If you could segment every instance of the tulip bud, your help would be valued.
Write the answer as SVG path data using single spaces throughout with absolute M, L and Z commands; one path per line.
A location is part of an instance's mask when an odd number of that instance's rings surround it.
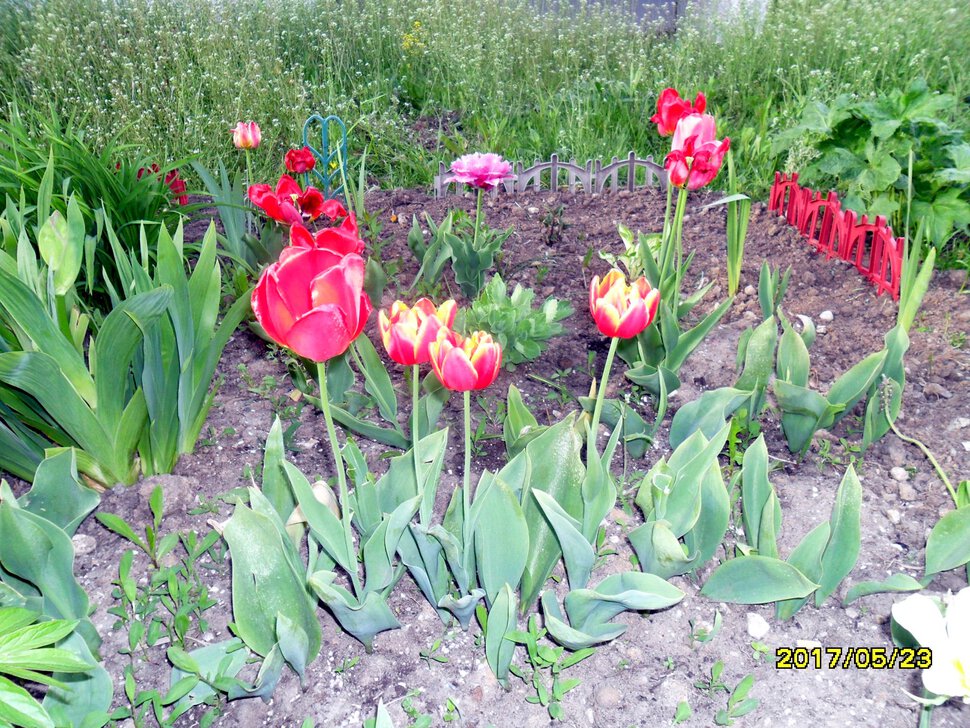
M 233 142 L 236 148 L 245 150 L 257 148 L 261 141 L 261 131 L 259 126 L 253 121 L 247 122 L 238 122 L 235 128 L 231 129 L 233 137 Z

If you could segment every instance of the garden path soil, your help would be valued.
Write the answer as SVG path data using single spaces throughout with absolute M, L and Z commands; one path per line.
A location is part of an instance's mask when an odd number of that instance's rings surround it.
M 750 672 L 761 707 L 734 723 L 739 726 L 869 726 L 911 728 L 918 722 L 915 704 L 903 691 L 920 692 L 918 672 L 863 670 L 780 671 L 753 650 L 747 619 L 758 614 L 771 626 L 761 641 L 771 650 L 805 641 L 833 646 L 888 646 L 891 595 L 870 596 L 845 608 L 833 597 L 820 610 L 807 605 L 789 622 L 775 621 L 772 608 L 716 604 L 698 594 L 713 565 L 695 577 L 671 580 L 688 595 L 679 605 L 659 613 L 620 615 L 628 631 L 565 674 L 583 681 L 563 699 L 566 726 L 607 728 L 668 726 L 683 699 L 694 709 L 686 726 L 710 726 L 728 698 L 722 691 L 710 697 L 695 686 L 722 659 L 724 681 L 732 687 Z M 249 699 L 229 704 L 217 726 L 298 726 L 308 716 L 319 726 L 359 726 L 383 699 L 399 728 L 409 724 L 404 705 L 433 716 L 432 725 L 443 725 L 448 698 L 461 710 L 457 725 L 506 728 L 550 725 L 545 708 L 525 702 L 532 689 L 513 677 L 510 692 L 496 684 L 475 641 L 477 626 L 468 633 L 444 626 L 407 576 L 389 599 L 404 628 L 379 635 L 369 655 L 320 608 L 325 643 L 302 688 L 294 674 L 286 673 L 269 704 Z M 516 383 L 541 421 L 551 422 L 577 407 L 533 376 L 557 382 L 573 397 L 588 394 L 588 352 L 595 356 L 591 371 L 599 374 L 607 347 L 587 313 L 587 280 L 609 266 L 589 250 L 622 251 L 615 224 L 645 231 L 659 231 L 665 204 L 660 192 L 645 190 L 606 196 L 545 193 L 501 199 L 485 207 L 491 227 L 515 226 L 500 267 L 510 281 L 535 287 L 539 299 L 554 295 L 571 301 L 577 312 L 565 322 L 568 330 L 538 361 L 501 374 L 484 401 L 491 414 L 510 384 Z M 146 497 L 157 483 L 165 489 L 164 531 L 208 531 L 207 519 L 226 520 L 232 507 L 216 497 L 249 483 L 248 469 L 258 472 L 264 441 L 276 410 L 298 422 L 289 456 L 308 476 L 331 474 L 321 414 L 286 397 L 294 391 L 283 362 L 249 331 L 239 331 L 228 345 L 218 371 L 224 379 L 196 454 L 183 458 L 173 475 L 147 478 L 132 488 L 117 487 L 105 494 L 101 508 L 141 525 L 150 521 Z M 895 306 L 887 296 L 879 297 L 851 266 L 815 255 L 803 240 L 761 205 L 756 205 L 749 233 L 741 286 L 756 286 L 761 261 L 794 269 L 783 307 L 788 316 L 834 314 L 811 350 L 813 386 L 824 392 L 837 375 L 882 344 L 882 335 L 894 324 Z M 953 480 L 970 477 L 970 386 L 968 380 L 970 317 L 965 276 L 938 272 L 913 329 L 901 430 L 928 443 Z M 920 577 L 927 531 L 950 506 L 946 491 L 918 450 L 889 435 L 870 449 L 858 466 L 864 489 L 862 549 L 857 566 L 837 593 L 862 580 L 881 580 L 898 571 Z M 849 417 L 832 436 L 823 432 L 800 464 L 787 451 L 775 416 L 768 414 L 764 428 L 770 453 L 784 462 L 772 475 L 785 514 L 779 551 L 785 556 L 809 529 L 828 516 L 836 489 L 860 436 Z M 97 609 L 92 618 L 106 640 L 102 651 L 122 701 L 124 631 L 112 631 L 111 592 L 120 555 L 129 545 L 89 518 L 78 531 L 94 548 L 76 558 L 81 582 Z M 736 345 L 741 331 L 761 320 L 756 295 L 740 294 L 720 325 L 686 363 L 672 409 L 709 389 L 733 383 Z M 366 201 L 381 223 L 385 266 L 399 259 L 398 289 L 411 281 L 417 266 L 405 243 L 412 215 L 430 212 L 436 221 L 453 204 L 473 211 L 473 198 L 431 199 L 422 191 L 373 192 Z M 725 295 L 723 209 L 701 212 L 702 195 L 693 197 L 685 227 L 685 249 L 696 253 L 686 286 L 716 282 L 698 311 L 709 309 Z M 217 605 L 205 613 L 210 629 L 197 637 L 202 643 L 227 639 L 230 615 L 229 566 L 223 563 L 206 577 Z M 631 568 L 625 533 L 639 521 L 618 507 L 609 519 L 607 544 L 619 552 L 592 576 L 594 584 L 608 574 Z M 139 687 L 167 687 L 169 669 L 161 644 L 137 662 Z M 936 728 L 970 726 L 970 707 L 952 702 L 933 713 Z M 546 243 L 541 218 L 561 204 L 567 226 L 561 241 Z M 666 430 L 643 460 L 626 462 L 628 487 L 665 451 Z M 449 494 L 461 475 L 460 452 L 451 450 L 440 491 Z M 692 644 L 691 631 L 711 624 L 718 610 L 724 626 L 712 641 Z M 928 589 L 939 594 L 966 585 L 962 573 L 939 575 Z M 503 445 L 487 440 L 476 468 L 499 466 Z M 419 657 L 440 638 L 444 664 Z M 380 473 L 382 447 L 366 443 L 372 467 Z M 893 466 L 907 468 L 909 479 L 900 483 L 888 475 Z M 459 410 L 451 405 L 444 415 L 459 433 Z M 249 390 L 266 377 L 275 377 L 260 395 Z M 611 388 L 618 394 L 627 386 L 616 372 Z M 196 725 L 200 714 L 194 711 L 177 725 Z M 387 306 L 398 293 L 391 284 L 382 303 Z M 135 573 L 144 575 L 146 563 L 136 557 Z M 218 511 L 189 514 L 203 503 Z M 640 408 L 648 421 L 653 417 L 648 404 Z M 617 475 L 623 475 L 623 457 L 617 457 Z

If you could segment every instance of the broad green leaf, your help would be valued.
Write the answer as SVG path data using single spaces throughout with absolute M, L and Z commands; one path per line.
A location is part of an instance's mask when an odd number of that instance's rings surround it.
M 316 656 L 310 653 L 310 638 L 302 626 L 282 613 L 277 613 L 276 633 L 279 650 L 288 664 L 300 677 L 302 683 L 307 663 Z
M 514 384 L 510 384 L 507 399 L 506 415 L 503 425 L 503 437 L 509 457 L 513 457 L 522 449 L 517 445 L 524 436 L 538 427 L 538 422 L 532 413 L 524 403 L 521 394 Z
M 782 318 L 782 322 L 784 330 L 778 344 L 777 357 L 777 375 L 779 379 L 801 387 L 807 387 L 809 375 L 810 361 L 807 345 L 803 338 L 796 333 L 786 319 Z
M 764 436 L 760 435 L 745 451 L 742 463 L 742 487 L 741 491 L 742 519 L 745 535 L 748 545 L 761 551 L 760 538 L 762 531 L 761 518 L 766 505 L 770 502 L 774 504 L 772 513 L 773 523 L 773 531 L 776 535 L 781 529 L 781 509 L 776 500 L 771 499 L 773 488 L 768 478 L 768 454 Z
M 723 541 L 730 520 L 731 506 L 728 493 L 715 455 L 708 469 L 701 478 L 701 513 L 693 529 L 684 534 L 684 540 L 688 550 L 696 555 L 698 566 L 704 564 L 711 559 Z
M 797 569 L 784 561 L 762 556 L 741 556 L 721 564 L 709 578 L 700 593 L 712 600 L 741 604 L 764 604 L 789 599 L 805 597 L 819 586 L 810 581 Z
M 698 398 L 682 406 L 675 415 L 671 424 L 670 435 L 670 447 L 676 449 L 692 434 L 699 431 L 709 440 L 715 436 L 724 426 L 726 420 L 740 407 L 752 397 L 753 391 L 725 387 L 705 392 Z
M 655 611 L 669 607 L 683 599 L 685 593 L 656 575 L 632 571 L 628 571 L 606 577 L 595 588 L 570 591 L 564 601 L 565 610 L 573 627 L 587 632 L 591 629 L 608 621 L 623 611 Z
M 88 643 L 82 635 L 76 631 L 60 644 L 61 648 L 71 652 L 75 657 L 88 665 L 88 671 L 81 673 L 56 672 L 51 676 L 61 684 L 48 689 L 43 705 L 57 725 L 76 725 L 82 728 L 99 728 L 107 723 L 107 714 L 112 702 L 113 684 L 112 679 L 105 668 L 98 662 Z
M 320 628 L 302 575 L 295 572 L 285 555 L 283 538 L 268 517 L 257 513 L 244 505 L 238 503 L 232 516 L 225 524 L 223 534 L 231 552 L 232 578 L 233 617 L 237 633 L 252 650 L 262 655 L 268 655 L 276 643 L 277 614 L 282 613 L 299 625 L 308 637 L 308 654 L 311 660 L 319 651 L 321 639 Z
M 831 534 L 830 522 L 826 519 L 806 535 L 790 554 L 787 561 L 792 566 L 797 569 L 809 579 L 820 580 L 821 576 L 821 559 Z M 776 606 L 776 617 L 783 620 L 791 618 L 808 600 L 808 596 L 781 601 Z
M 569 582 L 570 589 L 585 588 L 595 562 L 596 553 L 581 531 L 582 523 L 566 513 L 548 493 L 533 489 L 532 494 L 542 509 L 545 516 L 552 526 L 558 538 Z
M 318 571 L 311 576 L 309 584 L 319 598 L 332 613 L 343 629 L 361 642 L 369 652 L 373 649 L 373 637 L 383 631 L 399 628 L 401 625 L 390 610 L 384 597 L 376 592 L 369 592 L 361 603 L 349 591 L 334 583 L 335 573 L 327 571 Z
M 892 575 L 884 581 L 863 581 L 852 586 L 847 592 L 841 606 L 845 607 L 861 598 L 874 594 L 918 591 L 926 587 L 927 583 L 921 582 L 906 574 L 898 573 Z
M 492 606 L 504 584 L 516 589 L 522 576 L 530 549 L 529 530 L 522 508 L 512 491 L 499 479 L 495 479 L 485 492 L 476 493 L 474 510 L 478 512 L 474 530 L 474 546 L 480 585 L 485 589 L 487 604 Z
M 509 669 L 515 649 L 515 643 L 505 637 L 517 629 L 517 600 L 510 585 L 504 584 L 499 591 L 488 613 L 487 627 L 485 631 L 485 650 L 487 662 L 500 683 L 507 686 Z
M 966 538 L 970 530 L 970 505 L 949 512 L 940 519 L 932 529 L 927 541 L 925 573 L 927 576 L 950 570 L 966 564 L 970 559 L 970 539 Z
M 394 426 L 397 426 L 397 397 L 388 373 L 373 345 L 366 336 L 359 336 L 352 345 L 359 357 L 358 362 L 365 380 L 365 389 L 375 400 L 383 418 Z
M 78 526 L 99 503 L 101 499 L 95 491 L 81 484 L 77 474 L 75 450 L 67 450 L 48 457 L 38 466 L 32 488 L 17 500 L 21 507 L 47 519 L 62 529 L 69 536 L 73 535 Z
M 311 532 L 331 558 L 345 570 L 356 569 L 357 561 L 355 554 L 348 553 L 342 521 L 330 509 L 316 498 L 306 476 L 293 465 L 284 459 L 283 466 L 304 517 Z
M 0 724 L 22 726 L 26 728 L 54 728 L 55 724 L 48 714 L 34 698 L 23 688 L 0 675 Z
M 821 572 L 818 580 L 819 587 L 815 594 L 816 606 L 820 606 L 834 591 L 855 565 L 861 546 L 861 510 L 862 488 L 853 466 L 849 465 L 837 492 L 830 520 L 830 537 L 821 558 Z
M 590 648 L 594 645 L 609 641 L 622 634 L 626 629 L 626 625 L 613 623 L 608 621 L 595 624 L 586 624 L 586 630 L 575 629 L 570 625 L 558 605 L 554 593 L 548 590 L 543 592 L 541 600 L 545 626 L 551 638 L 568 649 L 576 651 Z
M 851 412 L 877 379 L 887 357 L 888 351 L 884 349 L 866 357 L 847 371 L 834 382 L 826 397 L 833 406 L 843 406 L 842 411 L 837 414 L 833 423 L 837 423 L 847 414 Z
M 685 547 L 671 530 L 668 521 L 648 521 L 628 534 L 631 545 L 636 553 L 640 568 L 646 573 L 659 576 L 664 579 L 683 574 L 694 568 L 698 564 L 697 553 L 688 554 Z
M 529 495 L 536 490 L 546 491 L 570 516 L 578 520 L 582 518 L 582 487 L 585 471 L 580 454 L 582 439 L 576 431 L 574 419 L 571 415 L 528 444 L 523 454 L 528 463 L 528 473 L 519 497 L 529 532 L 529 548 L 525 569 L 521 581 L 521 609 L 526 610 L 534 604 L 539 592 L 561 555 L 558 540 L 542 513 L 537 502 Z M 514 483 L 505 477 L 506 468 L 497 475 L 514 490 Z
M 261 487 L 263 493 L 270 502 L 282 521 L 286 522 L 296 505 L 295 499 L 283 466 L 285 456 L 281 422 L 276 416 L 265 443 Z

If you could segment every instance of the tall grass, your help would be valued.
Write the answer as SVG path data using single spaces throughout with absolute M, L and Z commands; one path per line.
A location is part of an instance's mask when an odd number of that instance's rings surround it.
M 673 35 L 648 31 L 600 4 L 581 2 L 540 12 L 525 0 L 237 0 L 35 0 L 29 13 L 21 0 L 0 0 L 0 18 L 17 17 L 17 29 L 0 35 L 1 92 L 81 118 L 89 140 L 129 142 L 173 159 L 195 154 L 211 168 L 220 158 L 237 165 L 228 130 L 239 119 L 256 119 L 264 129 L 258 174 L 265 177 L 277 170 L 281 151 L 299 140 L 302 121 L 315 110 L 336 113 L 352 123 L 351 149 L 370 146 L 369 166 L 383 186 L 428 184 L 436 164 L 470 148 L 487 148 L 524 161 L 554 152 L 579 159 L 623 154 L 630 149 L 662 156 L 664 145 L 649 122 L 659 89 L 671 84 L 690 94 L 703 89 L 735 143 L 742 186 L 763 194 L 775 164 L 762 140 L 794 120 L 806 98 L 826 100 L 840 93 L 875 94 L 925 76 L 932 87 L 965 96 L 970 80 L 970 17 L 964 0 L 791 0 L 770 3 L 766 18 L 752 10 L 724 20 L 690 13 Z M 424 116 L 423 135 L 414 132 L 415 119 Z M 965 104 L 952 114 L 970 118 Z

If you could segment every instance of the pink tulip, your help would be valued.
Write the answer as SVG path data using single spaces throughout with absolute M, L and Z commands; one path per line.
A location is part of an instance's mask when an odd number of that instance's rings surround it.
M 667 156 L 664 163 L 671 184 L 693 190 L 706 186 L 716 177 L 731 142 L 727 137 L 721 141 L 716 140 L 716 123 L 713 116 L 706 114 L 693 114 L 680 119 L 673 136 L 672 151 Z
M 261 141 L 261 131 L 259 126 L 252 120 L 247 122 L 238 122 L 235 128 L 231 129 L 234 144 L 237 148 L 246 150 L 257 148 Z
M 706 98 L 703 93 L 698 93 L 693 104 L 686 99 L 682 99 L 675 88 L 666 88 L 659 96 L 657 106 L 657 113 L 649 120 L 658 124 L 658 131 L 661 136 L 667 136 L 674 132 L 680 120 L 686 116 L 693 114 L 703 114 L 706 108 Z
M 512 165 L 497 154 L 491 153 L 473 153 L 462 156 L 451 164 L 451 175 L 444 182 L 456 181 L 480 189 L 492 189 L 502 182 L 513 178 Z

